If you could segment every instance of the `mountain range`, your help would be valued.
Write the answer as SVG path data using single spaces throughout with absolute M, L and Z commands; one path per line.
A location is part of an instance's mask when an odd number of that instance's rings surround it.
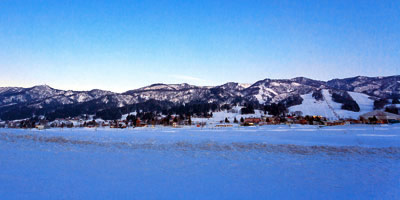
M 23 119 L 38 115 L 58 117 L 72 117 L 83 114 L 94 114 L 111 109 L 117 109 L 124 114 L 132 110 L 132 105 L 136 110 L 148 107 L 156 107 L 161 111 L 175 106 L 191 104 L 215 104 L 219 106 L 226 105 L 237 105 L 252 104 L 257 107 L 273 103 L 280 103 L 288 108 L 303 104 L 304 96 L 311 93 L 316 103 L 324 99 L 321 91 L 328 91 L 334 102 L 342 104 L 342 109 L 359 113 L 359 103 L 348 92 L 363 94 L 373 101 L 398 99 L 400 95 L 400 75 L 382 77 L 371 77 L 359 76 L 350 78 L 322 81 L 301 77 L 290 79 L 266 79 L 258 81 L 253 84 L 243 84 L 231 82 L 222 85 L 209 87 L 184 84 L 154 84 L 149 86 L 120 93 L 96 89 L 88 91 L 58 90 L 46 85 L 35 86 L 30 88 L 12 87 L 0 87 L 0 120 L 6 120 Z

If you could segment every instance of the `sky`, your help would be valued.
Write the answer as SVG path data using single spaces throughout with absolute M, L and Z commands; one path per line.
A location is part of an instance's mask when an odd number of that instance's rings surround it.
M 157 83 L 185 83 L 208 86 L 219 85 L 228 82 L 253 83 L 266 78 L 281 79 L 303 76 L 320 80 L 358 76 L 377 76 L 400 75 L 400 1 L 378 0 L 339 0 L 331 1 L 325 0 L 305 1 L 267 0 L 229 0 L 171 1 L 157 0 L 153 1 L 85 0 L 0 0 L 0 87 L 9 86 L 31 87 L 35 85 L 46 84 L 54 88 L 79 90 L 102 89 L 121 92 Z

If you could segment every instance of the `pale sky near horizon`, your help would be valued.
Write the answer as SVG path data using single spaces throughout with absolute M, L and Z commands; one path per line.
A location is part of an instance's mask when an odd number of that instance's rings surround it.
M 237 0 L 222 1 L 214 0 L 190 1 L 150 1 L 56 0 L 1 0 L 0 8 L 0 86 L 17 86 L 28 87 L 41 84 L 46 84 L 59 89 L 88 90 L 96 88 L 120 92 L 141 87 L 155 83 L 186 83 L 198 85 L 218 85 L 228 82 L 253 83 L 264 78 L 291 78 L 301 76 L 321 80 L 350 77 L 359 75 L 372 76 L 400 75 L 400 1 L 378 0 L 339 0 L 335 1 L 321 0 L 288 1 L 284 0 L 269 1 Z

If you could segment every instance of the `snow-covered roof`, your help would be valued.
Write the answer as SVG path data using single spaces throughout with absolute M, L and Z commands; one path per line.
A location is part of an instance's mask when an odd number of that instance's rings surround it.
M 374 110 L 374 111 L 366 113 L 360 116 L 364 118 L 369 118 L 374 116 L 378 118 L 379 119 L 400 119 L 400 115 L 398 115 L 391 113 L 386 112 L 378 110 Z

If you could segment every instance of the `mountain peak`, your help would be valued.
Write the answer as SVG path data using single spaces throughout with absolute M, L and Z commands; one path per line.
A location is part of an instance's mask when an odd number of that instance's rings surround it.
M 155 90 L 153 91 L 162 90 L 178 90 L 194 88 L 199 88 L 199 87 L 185 83 L 177 84 L 171 84 L 157 83 L 149 86 L 143 87 L 132 91 L 146 91 Z
M 32 89 L 45 90 L 53 90 L 53 88 L 45 84 L 43 85 L 37 85 L 33 87 L 32 88 Z
M 54 112 L 54 107 L 71 110 L 60 111 L 60 113 L 79 112 L 95 113 L 105 109 L 112 109 L 116 107 L 120 107 L 137 104 L 136 106 L 149 106 L 145 103 L 151 100 L 160 103 L 159 108 L 170 107 L 176 105 L 191 103 L 210 103 L 222 105 L 225 104 L 243 104 L 248 103 L 261 104 L 285 102 L 285 105 L 291 106 L 301 101 L 300 95 L 310 94 L 315 91 L 321 89 L 333 89 L 343 91 L 362 93 L 375 98 L 392 98 L 393 96 L 400 95 L 400 76 L 391 76 L 389 77 L 370 77 L 364 78 L 360 77 L 356 77 L 344 79 L 336 79 L 325 82 L 304 77 L 298 77 L 291 79 L 266 79 L 258 81 L 253 84 L 244 84 L 233 82 L 229 82 L 220 86 L 208 87 L 191 85 L 187 83 L 173 84 L 167 84 L 159 83 L 123 93 L 116 93 L 108 91 L 98 90 L 85 91 L 61 90 L 55 89 L 47 85 L 39 85 L 29 88 L 0 88 L 0 119 L 15 119 L 21 117 L 22 113 L 15 113 L 15 107 L 23 108 L 30 112 L 23 113 L 24 117 L 29 117 L 39 111 Z

